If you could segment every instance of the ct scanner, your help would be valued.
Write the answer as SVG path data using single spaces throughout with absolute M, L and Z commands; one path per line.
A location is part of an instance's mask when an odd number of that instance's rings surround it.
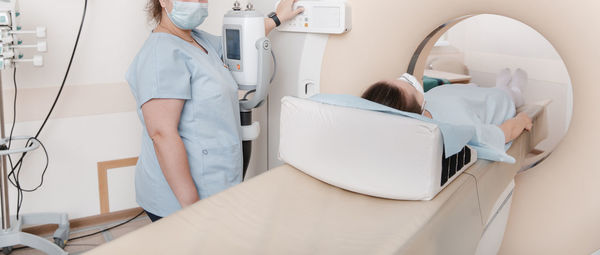
M 493 254 L 499 249 L 500 254 L 590 254 L 600 247 L 600 174 L 596 161 L 599 141 L 600 115 L 595 114 L 600 87 L 595 84 L 600 66 L 600 35 L 594 31 L 600 27 L 600 18 L 596 17 L 600 2 L 592 0 L 573 1 L 513 0 L 424 0 L 420 1 L 376 0 L 370 1 L 346 0 L 352 7 L 352 32 L 341 35 L 331 35 L 275 33 L 271 35 L 278 58 L 278 74 L 268 103 L 268 125 L 267 154 L 271 171 L 94 250 L 88 254 L 129 254 L 134 252 L 152 254 L 455 254 Z M 408 70 L 419 78 L 423 74 L 428 53 L 441 35 L 456 23 L 471 16 L 484 13 L 501 15 L 516 19 L 532 27 L 547 38 L 563 58 L 570 74 L 573 86 L 574 110 L 569 132 L 557 149 L 545 160 L 532 169 L 517 175 L 518 166 L 480 161 L 472 166 L 433 199 L 425 202 L 388 200 L 361 195 L 334 187 L 317 180 L 288 165 L 276 166 L 280 164 L 277 158 L 280 99 L 284 96 L 306 97 L 312 93 L 340 93 L 358 95 L 367 85 L 384 77 L 394 77 Z M 509 154 L 521 160 L 539 137 L 533 132 L 523 134 L 511 147 Z

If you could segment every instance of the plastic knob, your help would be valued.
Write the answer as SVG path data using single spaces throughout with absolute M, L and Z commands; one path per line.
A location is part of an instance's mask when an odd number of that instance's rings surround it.
M 33 57 L 33 65 L 37 67 L 42 67 L 44 62 L 43 57 L 44 56 L 38 55 L 37 55 Z
M 47 31 L 46 27 L 37 27 L 36 30 L 36 36 L 39 38 L 46 38 L 47 32 Z
M 235 3 L 234 1 L 234 5 L 233 10 L 236 11 L 240 11 L 241 9 L 241 3 L 240 5 L 239 1 L 236 1 Z
M 38 52 L 47 52 L 47 42 L 45 41 L 39 41 L 37 44 L 37 48 Z

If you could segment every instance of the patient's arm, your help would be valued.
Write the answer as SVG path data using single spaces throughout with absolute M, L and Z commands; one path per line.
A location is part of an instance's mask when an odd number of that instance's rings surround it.
M 515 139 L 525 130 L 530 131 L 532 127 L 532 120 L 526 113 L 522 112 L 515 117 L 504 122 L 500 127 L 503 132 L 504 132 L 505 136 L 505 144 Z

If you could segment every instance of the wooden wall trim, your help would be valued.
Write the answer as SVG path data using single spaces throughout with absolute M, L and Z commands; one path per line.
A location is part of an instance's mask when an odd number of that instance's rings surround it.
M 98 182 L 99 192 L 100 214 L 106 214 L 110 212 L 109 204 L 108 181 L 107 175 L 109 170 L 119 168 L 134 166 L 137 165 L 138 157 L 134 157 L 132 158 L 128 158 L 116 160 L 100 162 L 97 163 L 98 169 Z

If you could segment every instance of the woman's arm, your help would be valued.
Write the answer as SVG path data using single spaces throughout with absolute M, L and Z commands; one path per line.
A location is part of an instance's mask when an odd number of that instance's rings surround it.
M 528 117 L 526 113 L 522 112 L 515 117 L 504 122 L 500 127 L 503 132 L 504 132 L 505 136 L 505 144 L 515 139 L 525 130 L 530 131 L 532 127 L 532 120 Z
M 293 18 L 304 11 L 304 8 L 299 8 L 293 11 L 293 4 L 299 0 L 282 0 L 279 4 L 277 8 L 276 13 L 281 23 L 283 23 Z M 276 26 L 274 20 L 270 18 L 265 18 L 265 35 L 268 35 Z
M 199 200 L 198 192 L 192 178 L 186 151 L 182 140 L 179 134 L 178 129 L 181 114 L 185 101 L 178 99 L 152 99 L 142 106 L 143 117 L 147 128 L 148 133 L 153 142 L 154 146 L 161 169 L 171 189 L 174 193 L 182 208 L 192 204 Z

